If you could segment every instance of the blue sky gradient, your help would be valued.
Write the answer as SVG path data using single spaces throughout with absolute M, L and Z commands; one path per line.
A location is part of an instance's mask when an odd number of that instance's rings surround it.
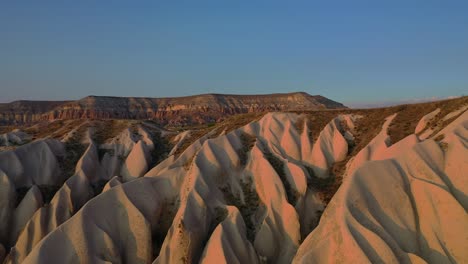
M 221 1 L 101 1 L 82 0 L 78 1 L 1 1 L 0 6 L 0 103 L 20 99 L 78 99 L 87 95 L 137 96 L 159 97 L 179 96 L 203 93 L 226 93 L 245 94 L 301 91 L 322 95 L 347 104 L 366 102 L 392 101 L 468 94 L 468 1 L 399 0 L 389 1 Z

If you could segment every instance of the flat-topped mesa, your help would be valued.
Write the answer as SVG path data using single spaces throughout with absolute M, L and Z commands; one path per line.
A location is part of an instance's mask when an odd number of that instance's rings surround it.
M 270 111 L 307 110 L 346 108 L 342 104 L 319 95 L 313 96 L 303 92 L 255 95 L 206 94 L 182 97 L 164 98 L 122 97 L 96 96 L 89 96 L 76 101 L 61 102 L 59 103 L 53 102 L 54 107 L 43 107 L 34 111 L 17 110 L 13 103 L 0 105 L 0 122 L 7 123 L 28 123 L 43 120 L 96 118 L 94 119 L 155 119 L 164 124 L 196 124 L 220 121 L 227 115 L 242 113 Z M 9 109 L 8 119 L 5 116 L 2 109 Z

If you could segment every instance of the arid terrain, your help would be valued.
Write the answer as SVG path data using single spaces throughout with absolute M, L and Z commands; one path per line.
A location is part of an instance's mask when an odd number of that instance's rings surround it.
M 370 109 L 350 109 L 341 104 L 321 96 L 312 96 L 304 93 L 246 96 L 212 94 L 177 98 L 135 98 L 90 96 L 76 101 L 50 102 L 21 101 L 0 105 L 0 263 L 408 263 L 468 263 L 468 97 L 434 102 Z
M 183 97 L 163 98 L 123 97 L 90 96 L 74 101 L 17 101 L 10 103 L 0 104 L 0 124 L 25 124 L 43 121 L 78 119 L 150 119 L 157 120 L 159 124 L 184 125 L 202 124 L 218 122 L 231 115 L 243 113 L 270 111 L 307 110 L 343 108 L 343 105 L 319 95 L 313 96 L 303 92 L 294 93 L 257 95 L 240 95 L 206 94 Z

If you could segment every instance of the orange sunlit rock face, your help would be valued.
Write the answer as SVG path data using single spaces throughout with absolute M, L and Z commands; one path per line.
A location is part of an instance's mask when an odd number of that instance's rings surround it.
M 468 239 L 468 177 L 468 123 L 467 98 L 434 105 L 424 105 L 425 112 L 413 118 L 399 119 L 404 113 L 399 108 L 298 112 L 273 112 L 255 116 L 239 115 L 215 125 L 176 130 L 143 120 L 66 120 L 60 123 L 39 123 L 16 130 L 10 130 L 0 135 L 0 263 L 100 263 L 332 263 L 424 263 L 468 262 L 466 243 Z M 402 127 L 411 129 L 398 131 L 399 141 L 392 128 L 399 127 L 399 120 L 405 120 Z M 175 103 L 169 107 L 175 111 L 184 110 Z

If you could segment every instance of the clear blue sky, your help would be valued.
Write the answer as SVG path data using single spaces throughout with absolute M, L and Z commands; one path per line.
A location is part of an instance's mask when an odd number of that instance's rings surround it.
M 299 91 L 323 95 L 335 100 L 347 103 L 398 100 L 468 94 L 468 1 L 431 0 L 355 1 L 226 1 L 222 0 L 160 1 L 107 1 L 82 0 L 78 1 L 1 1 L 0 6 L 0 102 L 22 99 L 76 99 L 89 95 L 140 96 L 160 97 L 207 93 L 265 93 Z

